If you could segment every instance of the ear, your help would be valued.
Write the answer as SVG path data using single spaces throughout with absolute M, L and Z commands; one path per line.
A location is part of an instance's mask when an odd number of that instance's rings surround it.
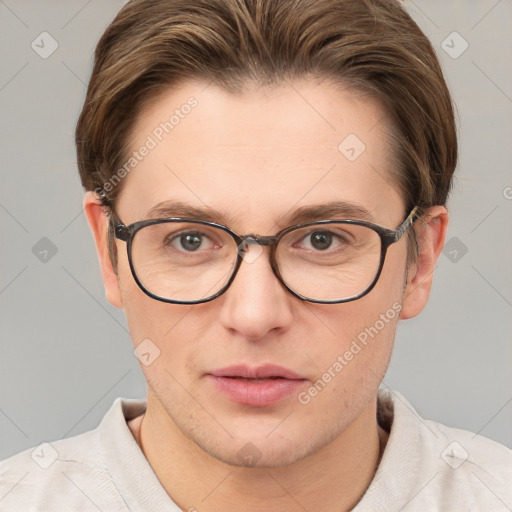
M 83 205 L 86 217 L 93 235 L 99 260 L 101 270 L 107 299 L 112 305 L 119 308 L 123 308 L 123 304 L 118 282 L 117 275 L 114 270 L 111 263 L 108 250 L 108 218 L 104 207 L 96 196 L 94 192 L 90 191 L 85 194 Z
M 438 258 L 443 248 L 448 224 L 448 214 L 445 206 L 434 206 L 427 211 L 415 225 L 418 244 L 418 254 L 417 261 L 411 264 L 408 269 L 407 279 L 400 318 L 405 319 L 412 318 L 419 314 L 425 307 L 429 297 L 431 289 L 434 269 Z

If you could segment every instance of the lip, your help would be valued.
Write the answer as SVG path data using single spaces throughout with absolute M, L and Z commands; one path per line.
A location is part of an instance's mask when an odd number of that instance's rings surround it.
M 252 367 L 245 365 L 236 365 L 223 368 L 209 372 L 210 374 L 216 377 L 237 377 L 249 379 L 261 379 L 277 377 L 292 380 L 305 380 L 300 375 L 286 368 L 276 365 L 268 364 L 256 367 Z
M 216 387 L 232 401 L 245 405 L 257 407 L 263 407 L 276 404 L 291 394 L 296 393 L 299 388 L 303 386 L 306 380 L 296 373 L 290 370 L 280 366 L 269 364 L 257 367 L 242 365 L 232 366 L 212 371 L 207 375 Z

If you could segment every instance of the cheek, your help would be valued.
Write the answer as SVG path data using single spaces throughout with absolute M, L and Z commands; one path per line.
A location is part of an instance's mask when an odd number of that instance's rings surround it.
M 308 415 L 326 424 L 331 424 L 342 430 L 351 424 L 375 396 L 387 369 L 392 351 L 394 337 L 400 309 L 399 299 L 394 302 L 384 301 L 384 308 L 377 299 L 368 300 L 361 299 L 338 315 L 337 324 L 334 323 L 337 318 L 324 318 L 325 322 L 336 326 L 337 334 L 329 339 L 318 340 L 316 352 L 311 354 L 311 359 L 315 360 L 316 375 L 312 376 L 310 385 L 298 397 L 298 401 Z
M 197 309 L 202 305 L 192 306 L 185 306 L 169 304 L 155 300 L 145 294 L 138 286 L 131 275 L 131 271 L 120 266 L 119 273 L 119 285 L 124 302 L 127 321 L 136 356 L 150 388 L 154 389 L 167 388 L 168 384 L 173 382 L 172 376 L 178 382 L 188 387 L 191 381 L 197 373 L 196 365 L 202 358 L 202 350 L 198 340 L 202 339 L 211 322 L 206 314 L 198 314 Z
M 135 347 L 145 339 L 149 339 L 160 347 L 167 333 L 171 333 L 174 325 L 178 325 L 186 312 L 181 306 L 169 304 L 151 298 L 141 290 L 133 278 L 126 256 L 122 255 L 118 263 L 118 284 L 123 301 L 129 330 Z
M 357 382 L 361 375 L 368 374 L 374 369 L 386 364 L 392 349 L 395 332 L 401 307 L 399 290 L 394 294 L 390 294 L 385 297 L 378 297 L 376 293 L 363 298 L 353 303 L 345 304 L 346 309 L 339 312 L 336 317 L 324 317 L 326 323 L 330 325 L 334 334 L 329 341 L 317 355 L 317 360 L 323 361 L 323 370 L 329 369 L 338 361 L 342 367 L 335 365 L 339 373 L 350 373 L 344 370 L 355 368 L 349 372 L 354 373 L 353 377 Z
M 386 258 L 382 272 L 376 287 L 379 293 L 385 295 L 387 289 L 389 297 L 398 295 L 402 301 L 408 266 L 407 262 L 408 256 L 408 242 L 405 235 L 397 244 L 391 245 L 387 252 Z
M 390 250 L 384 268 L 377 284 L 370 293 L 359 300 L 334 306 L 316 307 L 314 316 L 327 326 L 329 334 L 319 339 L 310 352 L 310 359 L 315 362 L 315 375 L 312 386 L 298 400 L 302 403 L 310 403 L 315 407 L 326 410 L 332 410 L 334 414 L 344 408 L 358 408 L 374 395 L 387 369 L 392 351 L 396 329 L 401 309 L 405 271 L 405 252 Z

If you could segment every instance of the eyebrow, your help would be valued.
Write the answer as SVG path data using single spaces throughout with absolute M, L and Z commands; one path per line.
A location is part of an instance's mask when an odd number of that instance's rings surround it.
M 295 210 L 290 214 L 286 214 L 279 219 L 280 223 L 284 220 L 290 225 L 299 224 L 321 220 L 333 219 L 346 220 L 359 220 L 371 222 L 375 222 L 375 218 L 368 209 L 359 204 L 346 201 L 336 201 L 323 204 L 301 207 Z
M 155 218 L 161 218 L 184 217 L 188 218 L 226 224 L 230 221 L 228 216 L 217 210 L 206 205 L 202 207 L 195 207 L 186 203 L 169 200 L 159 203 L 147 211 L 144 217 L 148 219 Z
M 281 226 L 287 226 L 327 219 L 345 219 L 362 220 L 371 222 L 375 222 L 374 217 L 370 211 L 361 205 L 346 201 L 336 201 L 318 205 L 304 206 L 297 209 L 286 212 L 277 219 L 277 224 Z M 202 207 L 196 207 L 186 203 L 169 200 L 159 203 L 148 210 L 144 216 L 145 219 L 158 218 L 184 217 L 230 225 L 233 219 L 232 216 L 210 207 L 206 205 Z

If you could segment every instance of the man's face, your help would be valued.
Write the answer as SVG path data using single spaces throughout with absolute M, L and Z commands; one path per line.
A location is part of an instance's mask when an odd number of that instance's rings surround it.
M 124 242 L 117 241 L 119 291 L 110 292 L 125 309 L 135 347 L 148 338 L 161 354 L 143 370 L 148 382 L 148 412 L 158 416 L 162 426 L 184 435 L 210 454 L 228 463 L 243 464 L 247 451 L 260 465 L 275 466 L 294 462 L 326 445 L 342 432 L 349 432 L 374 419 L 376 393 L 389 361 L 403 292 L 406 269 L 407 237 L 390 247 L 380 280 L 370 294 L 350 303 L 327 305 L 304 302 L 287 292 L 270 269 L 268 248 L 243 262 L 229 290 L 211 302 L 195 305 L 176 305 L 156 301 L 143 293 L 132 278 Z M 138 118 L 130 145 L 133 152 L 147 143 L 149 134 L 157 143 L 126 177 L 115 210 L 125 225 L 148 218 L 148 210 L 163 202 L 180 202 L 198 209 L 211 208 L 223 214 L 218 220 L 239 234 L 273 235 L 290 224 L 289 218 L 300 208 L 321 206 L 333 202 L 346 202 L 366 209 L 376 224 L 395 229 L 405 217 L 404 203 L 391 177 L 392 158 L 385 133 L 384 111 L 370 97 L 324 83 L 296 82 L 271 89 L 249 89 L 241 95 L 232 95 L 210 84 L 184 84 L 163 96 Z M 254 382 L 245 402 L 242 396 L 246 385 L 239 377 L 230 389 L 229 377 L 219 380 L 214 376 L 233 366 L 254 370 L 269 364 L 295 373 L 297 380 L 284 386 L 284 392 L 276 393 L 272 383 Z M 196 107 L 182 109 L 179 121 L 159 142 L 153 132 L 192 96 L 198 101 Z

